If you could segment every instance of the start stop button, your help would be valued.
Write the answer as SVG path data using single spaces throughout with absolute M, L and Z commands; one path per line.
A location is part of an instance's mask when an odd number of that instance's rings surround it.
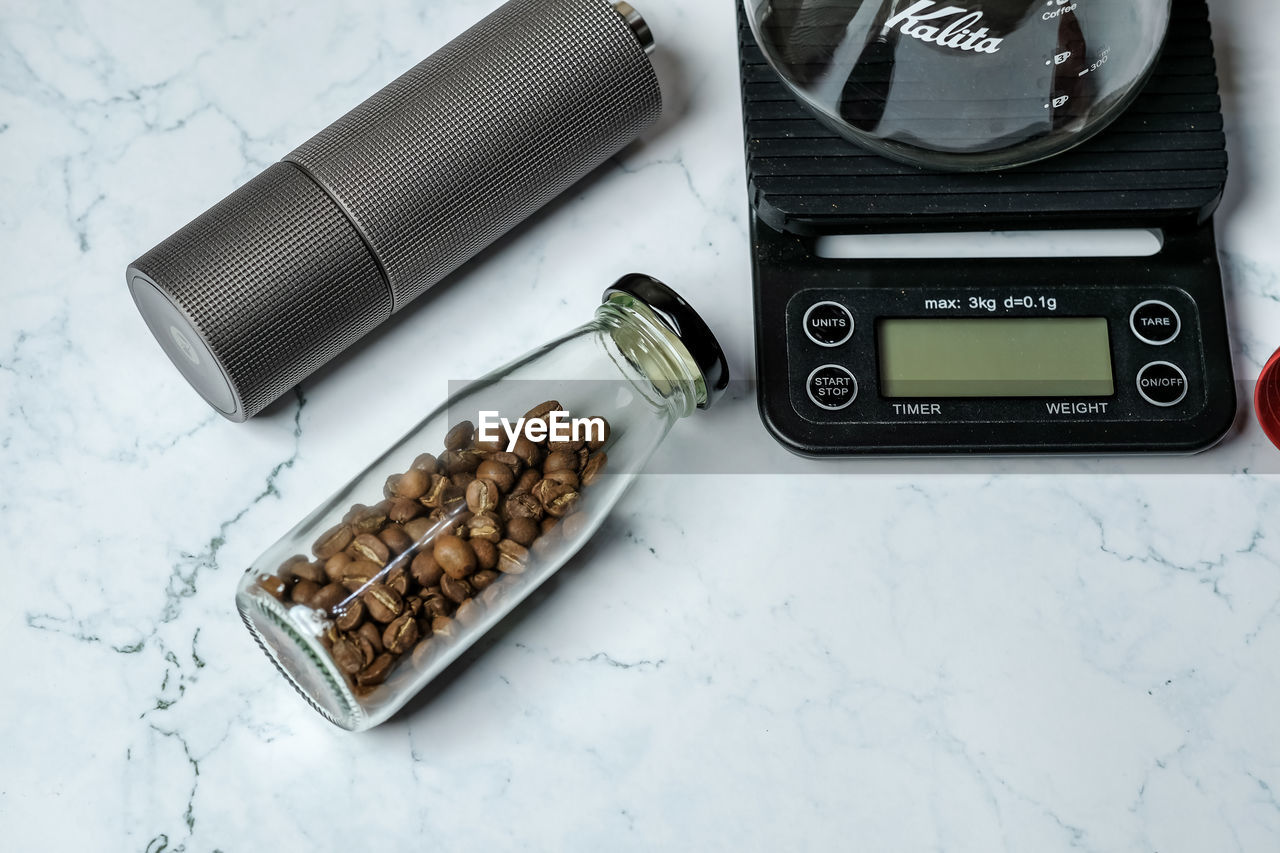
M 837 411 L 847 408 L 856 400 L 858 393 L 858 382 L 849 370 L 839 365 L 826 365 L 813 370 L 806 383 L 808 395 L 814 404 L 828 411 Z

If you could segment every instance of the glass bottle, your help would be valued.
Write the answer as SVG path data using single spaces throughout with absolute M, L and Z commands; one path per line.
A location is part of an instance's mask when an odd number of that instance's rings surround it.
M 550 576 L 589 539 L 678 419 L 711 406 L 728 386 L 728 368 L 722 350 L 705 323 L 677 293 L 650 277 L 632 274 L 608 289 L 592 321 L 459 391 L 256 560 L 239 583 L 235 601 L 245 624 L 278 668 L 317 711 L 342 728 L 363 731 L 386 720 Z

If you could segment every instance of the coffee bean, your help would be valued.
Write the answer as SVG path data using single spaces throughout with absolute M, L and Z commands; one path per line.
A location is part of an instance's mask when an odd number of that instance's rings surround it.
M 585 487 L 589 487 L 595 484 L 603 474 L 607 463 L 607 454 L 603 451 L 599 451 L 590 457 L 587 461 L 581 473 L 581 485 Z
M 256 585 L 278 600 L 283 601 L 289 590 L 288 584 L 278 576 L 262 573 L 255 578 Z
M 476 477 L 485 480 L 492 482 L 504 493 L 510 491 L 516 481 L 517 476 L 515 467 L 496 460 L 491 457 L 480 463 L 476 471 Z M 513 457 L 515 461 L 519 465 L 518 458 Z
M 486 456 L 485 452 L 474 448 L 469 448 L 455 452 L 458 454 L 457 466 L 457 470 L 453 471 L 454 474 L 463 473 L 467 473 L 474 474 L 480 464 L 485 460 Z
M 460 450 L 467 447 L 471 443 L 475 430 L 474 424 L 470 421 L 462 421 L 449 430 L 444 441 L 444 445 L 447 450 Z
M 353 561 L 352 557 L 345 553 L 339 553 L 328 559 L 324 564 L 325 574 L 329 582 L 339 581 L 344 575 L 346 569 Z
M 486 455 L 486 461 L 491 461 L 505 466 L 511 469 L 513 473 L 518 474 L 525 467 L 525 463 L 522 457 L 513 452 L 502 449 Z
M 354 675 L 364 668 L 371 661 L 367 661 L 361 647 L 361 639 L 342 634 L 335 641 L 330 651 L 334 661 L 342 671 L 350 675 Z M 369 645 L 366 640 L 365 646 Z
M 450 481 L 456 487 L 465 491 L 477 478 L 475 474 L 464 472 L 450 476 Z
M 420 543 L 430 532 L 434 524 L 429 518 L 419 517 L 408 522 L 403 525 L 405 531 L 415 543 Z
M 498 452 L 502 450 L 505 446 L 505 441 L 500 437 L 496 439 L 485 441 L 480 438 L 480 434 L 478 430 L 472 442 L 471 448 L 487 454 Z
M 455 510 L 465 503 L 465 489 L 459 487 L 455 485 L 451 484 L 446 487 L 442 497 L 442 507 L 447 510 Z
M 447 616 L 438 616 L 433 619 L 431 624 L 433 635 L 449 638 L 456 634 L 456 627 L 453 619 Z
M 565 470 L 578 471 L 578 455 L 572 450 L 560 449 L 549 454 L 543 464 L 543 475 L 559 470 Z
M 388 623 L 400 615 L 404 607 L 404 602 L 401 594 L 382 583 L 374 583 L 364 590 L 363 595 L 369 616 L 376 621 L 383 623 Z
M 477 567 L 481 569 L 492 569 L 497 565 L 498 554 L 495 543 L 485 539 L 477 539 L 468 541 L 475 555 Z
M 473 550 L 468 542 L 454 535 L 445 535 L 437 538 L 434 547 L 433 555 L 436 561 L 444 571 L 447 576 L 454 579 L 465 578 L 476 570 L 476 558 Z
M 393 492 L 398 497 L 415 500 L 421 497 L 426 491 L 431 479 L 431 474 L 421 469 L 412 468 L 399 477 Z
M 290 580 L 294 578 L 293 567 L 300 564 L 305 564 L 309 562 L 308 558 L 303 555 L 293 555 L 281 563 L 276 572 L 277 575 L 286 580 Z
M 390 501 L 384 501 L 371 507 L 367 507 L 355 515 L 349 523 L 355 535 L 366 534 L 375 534 L 387 523 L 387 512 L 390 507 Z
M 325 560 L 346 549 L 354 537 L 351 530 L 344 524 L 340 524 L 323 533 L 313 546 L 313 553 L 318 559 Z
M 374 580 L 381 573 L 381 566 L 368 560 L 362 558 L 348 562 L 343 568 L 340 576 L 335 579 L 349 589 L 356 589 Z
M 281 570 L 279 574 L 286 579 L 291 577 L 300 580 L 305 580 L 321 585 L 327 583 L 327 577 L 323 563 L 316 561 L 309 561 L 304 558 L 298 557 L 290 560 Z
M 555 400 L 548 400 L 534 407 L 525 413 L 524 417 L 526 421 L 537 419 L 543 419 L 552 412 L 565 410 L 560 402 Z
M 571 470 L 565 469 L 560 469 L 555 471 L 550 472 L 545 475 L 544 481 L 553 481 L 569 487 L 572 489 L 577 489 L 580 483 L 580 479 L 577 473 Z
M 546 510 L 549 515 L 556 518 L 561 518 L 570 513 L 575 509 L 581 497 L 581 493 L 571 489 L 555 496 L 546 506 Z
M 375 654 L 383 652 L 381 636 L 382 632 L 380 627 L 372 622 L 367 621 L 360 626 L 356 634 L 369 645 L 369 662 L 371 662 Z
M 305 605 L 309 605 L 311 600 L 321 588 L 318 584 L 305 580 L 299 580 L 294 585 L 290 591 L 290 598 L 296 603 Z
M 407 567 L 403 565 L 401 565 L 391 571 L 384 582 L 387 586 L 397 592 L 403 597 L 407 595 L 413 584 L 412 578 Z
M 533 467 L 540 465 L 543 458 L 543 453 L 541 448 L 522 434 L 516 441 L 511 452 L 521 460 L 525 465 Z
M 396 498 L 401 474 L 393 474 L 388 476 L 384 482 L 383 493 L 384 498 L 389 499 Z
M 553 516 L 549 516 L 540 521 L 540 537 L 544 537 L 552 531 L 557 526 L 559 519 Z
M 382 566 L 386 564 L 390 556 L 390 550 L 383 541 L 373 534 L 367 533 L 356 536 L 349 548 L 354 557 L 360 557 Z
M 510 492 L 511 495 L 522 494 L 527 494 L 543 477 L 542 473 L 536 468 L 530 468 L 524 472 L 518 479 L 515 485 Z
M 355 631 L 363 623 L 366 616 L 366 607 L 363 600 L 357 598 L 346 605 L 336 615 L 335 624 L 338 629 L 345 632 Z
M 467 471 L 467 457 L 464 456 L 461 451 L 450 450 L 442 453 L 439 460 L 440 462 L 442 473 L 448 476 Z
M 469 598 L 461 603 L 454 615 L 454 619 L 461 625 L 468 628 L 473 627 L 481 621 L 484 615 L 484 608 L 475 598 Z
M 339 605 L 348 598 L 348 592 L 340 583 L 331 583 L 323 587 L 310 598 L 309 606 L 318 611 L 328 612 Z
M 443 475 L 438 474 L 432 476 L 428 489 L 419 500 L 424 506 L 433 509 L 442 506 L 444 494 L 451 484 L 449 480 Z
M 590 430 L 591 436 L 586 443 L 586 447 L 591 451 L 596 451 L 608 443 L 611 436 L 611 427 L 609 423 L 606 419 L 601 417 L 599 420 L 603 425 L 603 435 L 601 436 L 594 427 Z
M 576 491 L 571 487 L 552 479 L 543 479 L 532 489 L 531 494 L 540 501 L 545 509 L 549 510 L 552 506 L 561 496 Z
M 388 549 L 390 557 L 395 557 L 410 549 L 414 543 L 414 539 L 406 532 L 405 528 L 394 523 L 389 525 L 379 533 L 378 537 Z
M 361 686 L 375 686 L 383 683 L 387 677 L 395 661 L 394 655 L 385 653 L 378 656 L 371 664 L 356 675 L 357 684 Z
M 478 572 L 470 578 L 469 582 L 476 592 L 483 592 L 501 577 L 498 572 L 491 569 L 486 569 Z
M 585 437 L 580 434 L 577 438 L 572 438 L 572 431 L 569 430 L 570 438 L 563 441 L 548 441 L 547 445 L 550 452 L 555 453 L 563 450 L 572 451 L 576 451 L 580 448 L 585 447 L 586 442 Z
M 448 616 L 453 608 L 452 603 L 439 592 L 436 592 L 423 598 L 423 611 L 425 615 L 433 618 L 441 616 Z
M 394 523 L 404 524 L 424 514 L 426 510 L 419 501 L 407 498 L 397 498 L 392 501 L 387 517 Z
M 523 574 L 527 568 L 529 560 L 529 550 L 524 546 L 512 540 L 508 539 L 499 543 L 497 547 L 499 552 L 498 569 L 505 574 Z
M 494 481 L 486 479 L 476 479 L 468 487 L 466 491 L 466 501 L 471 512 L 479 514 L 491 511 L 495 508 L 501 495 L 499 487 Z
M 439 465 L 436 457 L 429 453 L 424 453 L 415 458 L 411 466 L 412 469 L 419 470 L 423 472 L 429 476 L 438 473 Z
M 540 502 L 530 494 L 512 494 L 504 502 L 504 508 L 508 519 L 525 518 L 540 520 L 544 514 L 544 510 Z
M 444 571 L 436 561 L 430 549 L 424 549 L 415 556 L 411 564 L 411 572 L 416 582 L 425 589 L 437 584 Z
M 441 580 L 440 588 L 443 594 L 446 598 L 456 603 L 460 603 L 472 595 L 472 589 L 466 580 L 460 579 L 455 579 L 447 574 Z
M 467 522 L 467 538 L 474 545 L 475 541 L 484 540 L 495 544 L 502 539 L 502 522 L 494 512 L 485 512 L 472 516 Z
M 506 524 L 506 533 L 508 538 L 526 547 L 532 544 L 540 533 L 538 522 L 530 518 L 513 518 Z
M 419 635 L 418 626 L 413 616 L 404 614 L 394 620 L 385 628 L 382 637 L 384 647 L 388 652 L 398 655 L 407 652 L 416 644 Z

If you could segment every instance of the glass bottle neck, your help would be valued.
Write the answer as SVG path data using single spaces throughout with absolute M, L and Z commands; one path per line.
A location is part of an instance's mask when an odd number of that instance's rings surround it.
M 639 375 L 641 390 L 678 417 L 686 417 L 707 400 L 707 390 L 704 378 L 694 359 L 680 339 L 643 301 L 622 293 L 616 293 L 597 309 L 595 325 L 610 336 L 626 364 L 619 366 Z

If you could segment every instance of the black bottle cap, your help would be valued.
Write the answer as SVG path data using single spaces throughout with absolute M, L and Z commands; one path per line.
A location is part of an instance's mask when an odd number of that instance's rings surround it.
M 712 407 L 728 388 L 730 373 L 726 357 L 718 341 L 706 323 L 687 301 L 671 288 L 655 278 L 641 274 L 626 275 L 605 291 L 601 301 L 607 302 L 614 294 L 625 294 L 643 302 L 682 342 L 701 372 L 706 388 L 706 399 L 698 404 L 698 408 L 706 410 Z

